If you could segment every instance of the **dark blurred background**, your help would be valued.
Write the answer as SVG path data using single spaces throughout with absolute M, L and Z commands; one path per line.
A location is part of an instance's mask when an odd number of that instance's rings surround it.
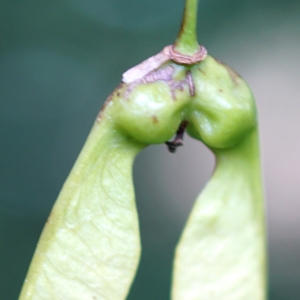
M 173 43 L 179 28 L 184 0 L 59 0 L 46 1 L 36 0 L 1 0 L 0 5 L 0 187 L 0 300 L 13 300 L 17 298 L 39 235 L 58 193 L 82 146 L 101 106 L 109 94 L 118 84 L 124 71 L 148 57 L 157 53 L 166 45 Z M 263 168 L 268 217 L 270 285 L 269 293 L 270 299 L 298 300 L 300 292 L 300 202 L 300 0 L 271 1 L 263 0 L 200 0 L 198 30 L 199 41 L 208 49 L 209 54 L 225 62 L 238 71 L 250 84 L 256 97 L 259 115 Z M 194 200 L 209 178 L 213 169 L 214 162 L 212 154 L 200 143 L 186 137 L 186 144 L 175 154 L 169 154 L 164 145 L 151 146 L 139 155 L 135 164 L 134 173 L 137 200 L 140 217 L 143 248 L 143 255 L 137 276 L 128 300 L 138 300 L 169 299 L 170 279 L 173 251 Z

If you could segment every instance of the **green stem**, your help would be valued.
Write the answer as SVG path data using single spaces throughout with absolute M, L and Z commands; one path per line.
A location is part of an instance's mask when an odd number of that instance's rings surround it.
M 199 51 L 199 45 L 197 39 L 196 26 L 197 28 L 197 12 L 198 0 L 186 0 L 185 4 L 185 8 L 182 21 L 180 30 L 177 39 L 175 43 L 175 50 L 180 53 L 184 55 L 192 56 Z

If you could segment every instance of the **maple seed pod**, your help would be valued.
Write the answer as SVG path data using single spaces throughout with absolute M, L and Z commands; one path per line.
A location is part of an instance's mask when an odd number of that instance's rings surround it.
M 185 129 L 193 137 L 205 143 L 216 155 L 216 167 L 213 175 L 204 190 L 197 199 L 176 249 L 172 288 L 172 300 L 215 300 L 224 299 L 247 300 L 264 300 L 266 296 L 266 271 L 264 217 L 258 143 L 257 118 L 252 93 L 245 82 L 227 66 L 210 57 L 204 47 L 197 43 L 196 32 L 197 0 L 187 0 L 182 25 L 175 44 L 166 47 L 159 53 L 124 73 L 122 82 L 107 99 L 93 126 L 90 134 L 56 201 L 39 241 L 21 292 L 19 300 L 62 299 L 71 300 L 94 299 L 105 299 L 122 300 L 126 298 L 135 275 L 140 257 L 140 241 L 138 221 L 132 179 L 132 167 L 135 156 L 147 145 L 165 142 L 172 153 L 181 145 Z M 167 142 L 175 134 L 175 140 Z

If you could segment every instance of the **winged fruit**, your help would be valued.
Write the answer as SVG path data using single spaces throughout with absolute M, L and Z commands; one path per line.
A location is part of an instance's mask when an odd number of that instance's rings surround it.
M 112 300 L 125 299 L 135 275 L 140 255 L 140 242 L 138 220 L 134 199 L 134 190 L 132 182 L 132 165 L 136 154 L 148 145 L 166 142 L 171 153 L 181 144 L 184 131 L 207 145 L 214 153 L 217 161 L 214 174 L 195 204 L 176 250 L 172 290 L 172 299 L 177 300 L 247 300 L 264 300 L 266 287 L 264 221 L 255 106 L 251 92 L 245 82 L 231 69 L 208 55 L 205 48 L 197 43 L 196 32 L 197 0 L 187 0 L 180 33 L 174 45 L 167 46 L 159 53 L 124 73 L 122 82 L 108 98 L 98 116 L 87 140 L 61 191 L 44 228 L 33 258 L 19 300 L 48 299 L 108 299 Z M 175 140 L 169 141 L 175 134 Z

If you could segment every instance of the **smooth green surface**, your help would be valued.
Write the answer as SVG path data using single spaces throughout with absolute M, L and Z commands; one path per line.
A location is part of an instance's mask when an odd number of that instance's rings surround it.
M 209 55 L 204 61 L 197 65 L 193 66 L 192 71 L 195 84 L 196 95 L 194 99 L 191 103 L 189 119 L 191 125 L 187 130 L 191 136 L 202 141 L 208 146 L 212 148 L 227 148 L 235 145 L 252 129 L 256 126 L 257 118 L 255 105 L 252 93 L 244 80 L 237 75 L 232 69 L 216 60 Z

